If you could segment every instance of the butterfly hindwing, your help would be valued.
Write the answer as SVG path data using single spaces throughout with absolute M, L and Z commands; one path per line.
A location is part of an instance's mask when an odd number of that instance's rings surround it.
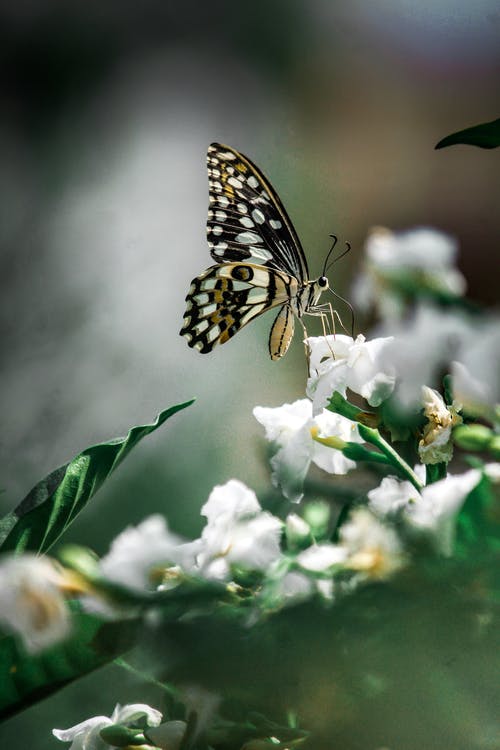
M 187 340 L 189 345 L 204 353 L 211 351 L 218 344 L 223 344 L 254 318 L 272 308 L 289 301 L 292 287 L 296 286 L 296 280 L 282 273 L 255 264 L 228 263 L 211 267 L 193 281 L 186 299 L 187 303 L 183 326 L 180 332 Z
M 308 280 L 307 264 L 300 242 L 284 207 L 271 185 L 259 169 L 246 157 L 230 147 L 214 143 L 208 148 L 207 159 L 210 201 L 207 225 L 207 237 L 212 257 L 217 263 L 236 262 L 245 262 L 262 265 L 282 271 L 293 276 L 303 283 Z

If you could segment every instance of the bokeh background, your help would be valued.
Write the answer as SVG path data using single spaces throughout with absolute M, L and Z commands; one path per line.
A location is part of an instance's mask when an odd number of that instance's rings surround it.
M 500 153 L 461 146 L 434 152 L 436 142 L 453 131 L 499 117 L 500 9 L 497 0 L 354 0 L 350 2 L 282 0 L 183 2 L 6 2 L 0 4 L 1 111 L 0 128 L 1 317 L 3 352 L 1 367 L 1 504 L 4 511 L 14 506 L 41 477 L 86 446 L 126 432 L 132 425 L 150 422 L 162 408 L 197 395 L 197 403 L 143 443 L 75 523 L 68 536 L 103 553 L 121 528 L 155 511 L 165 512 L 178 533 L 196 534 L 200 528 L 199 509 L 213 485 L 236 476 L 258 491 L 268 486 L 259 429 L 250 412 L 255 405 L 277 405 L 304 396 L 305 368 L 299 334 L 285 360 L 274 365 L 266 353 L 270 319 L 255 322 L 226 346 L 205 357 L 196 353 L 178 336 L 189 281 L 211 263 L 204 235 L 207 205 L 206 146 L 213 140 L 228 143 L 250 156 L 270 178 L 287 207 L 305 247 L 311 272 L 319 274 L 333 231 L 354 250 L 331 270 L 330 282 L 346 297 L 361 260 L 366 233 L 374 224 L 399 229 L 428 224 L 456 236 L 460 246 L 460 268 L 467 277 L 472 298 L 493 305 L 498 287 Z M 0 736 L 20 747 L 54 748 L 60 745 L 48 735 L 51 727 L 69 725 L 91 715 L 110 712 L 115 701 L 148 701 L 148 689 L 109 667 L 1 727 Z

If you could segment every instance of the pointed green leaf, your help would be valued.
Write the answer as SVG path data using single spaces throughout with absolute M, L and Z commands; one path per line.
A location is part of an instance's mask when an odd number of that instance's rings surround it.
M 453 145 L 460 144 L 472 145 L 486 149 L 491 149 L 500 146 L 500 118 L 493 121 L 470 127 L 449 135 L 438 142 L 434 149 L 439 149 Z
M 192 400 L 172 407 L 160 413 L 153 424 L 133 427 L 125 438 L 118 438 L 87 448 L 67 464 L 58 468 L 37 484 L 17 507 L 0 521 L 0 551 L 24 551 L 47 552 L 74 520 L 103 483 L 141 439 L 158 429 L 169 417 L 193 403 Z

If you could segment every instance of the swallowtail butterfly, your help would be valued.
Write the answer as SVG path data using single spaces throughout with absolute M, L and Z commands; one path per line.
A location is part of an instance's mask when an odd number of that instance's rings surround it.
M 293 335 L 295 315 L 300 321 L 305 314 L 321 314 L 317 303 L 323 291 L 330 287 L 325 274 L 311 282 L 305 256 L 296 232 L 276 192 L 263 174 L 247 157 L 230 147 L 213 142 L 208 148 L 207 161 L 209 184 L 209 206 L 207 226 L 207 237 L 211 256 L 216 263 L 193 280 L 186 298 L 187 306 L 180 334 L 186 338 L 189 345 L 202 353 L 210 352 L 216 345 L 225 343 L 254 318 L 273 308 L 280 307 L 270 331 L 269 350 L 271 358 L 276 361 L 286 353 Z

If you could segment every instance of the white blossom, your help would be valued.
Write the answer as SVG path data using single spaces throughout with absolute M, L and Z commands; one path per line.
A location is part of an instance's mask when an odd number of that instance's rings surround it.
M 483 470 L 486 476 L 491 483 L 496 484 L 500 484 L 500 462 L 492 462 L 485 465 Z
M 297 556 L 297 562 L 305 570 L 316 572 L 326 572 L 334 566 L 344 563 L 347 555 L 346 549 L 340 545 L 324 542 L 325 543 L 315 544 L 304 550 Z
M 286 600 L 308 599 L 313 592 L 315 587 L 315 581 L 303 573 L 296 571 L 289 571 L 280 581 L 278 591 L 279 596 Z
M 436 548 L 444 555 L 451 556 L 453 548 L 456 518 L 466 498 L 481 479 L 481 471 L 472 469 L 460 475 L 449 475 L 445 478 L 423 488 L 421 500 L 408 506 L 406 512 L 409 522 L 416 527 L 431 533 L 435 541 Z
M 456 360 L 452 363 L 451 372 L 453 380 L 453 389 L 455 399 L 460 402 L 468 413 L 487 417 L 494 408 L 500 401 L 500 321 L 498 317 L 489 319 L 485 324 L 472 326 L 467 335 L 462 337 Z
M 200 550 L 197 556 L 197 564 L 201 574 L 209 578 L 228 579 L 232 566 L 239 566 L 251 570 L 265 570 L 280 554 L 280 539 L 283 523 L 271 514 L 262 510 L 255 493 L 238 480 L 233 479 L 221 486 L 215 486 L 201 512 L 207 519 L 207 523 L 202 532 Z
M 156 570 L 179 564 L 187 569 L 194 566 L 194 556 L 196 549 L 169 530 L 165 518 L 158 513 L 150 516 L 135 527 L 130 526 L 115 538 L 111 545 L 109 553 L 100 560 L 100 571 L 105 578 L 136 590 L 150 589 L 155 587 L 154 574 Z
M 420 303 L 416 308 L 408 320 L 385 324 L 377 333 L 384 335 L 392 335 L 393 339 L 384 350 L 385 365 L 394 367 L 397 379 L 396 395 L 401 406 L 406 409 L 418 409 L 421 397 L 421 387 L 424 382 L 430 386 L 439 385 L 438 380 L 443 370 L 447 369 L 451 361 L 457 358 L 464 341 L 471 335 L 471 328 L 468 319 L 456 313 L 447 312 L 427 303 Z
M 355 340 L 349 336 L 339 334 L 319 337 L 311 337 L 306 340 L 310 353 L 310 374 L 307 386 L 307 393 L 313 400 L 313 412 L 317 415 L 326 405 L 335 390 L 345 397 L 347 388 L 365 398 L 371 406 L 378 406 L 392 394 L 395 382 L 395 374 L 394 367 L 386 361 L 385 352 L 392 341 L 392 337 L 378 338 L 368 341 L 360 334 Z
M 418 446 L 419 455 L 423 464 L 434 464 L 451 461 L 453 453 L 452 428 L 462 422 L 462 418 L 458 415 L 456 404 L 447 407 L 441 395 L 435 390 L 426 386 L 422 386 L 422 399 L 427 423 L 424 428 L 422 437 Z
M 466 498 L 482 477 L 479 470 L 472 469 L 461 475 L 449 475 L 443 479 L 425 486 L 420 493 L 408 482 L 392 478 L 384 478 L 379 487 L 368 493 L 370 507 L 379 515 L 389 515 L 400 513 L 410 528 L 426 532 L 432 539 L 435 547 L 442 555 L 452 555 L 456 518 Z
M 114 724 L 128 725 L 145 716 L 149 726 L 158 726 L 161 722 L 162 714 L 158 711 L 145 704 L 128 704 L 124 706 L 117 704 L 111 716 L 98 716 L 90 718 L 66 730 L 56 729 L 52 730 L 53 735 L 60 741 L 72 743 L 69 750 L 106 750 L 110 746 L 99 737 L 101 730 Z
M 390 576 L 404 565 L 404 551 L 398 536 L 394 529 L 381 522 L 375 515 L 365 508 L 358 508 L 351 512 L 349 519 L 341 527 L 339 533 L 339 544 L 344 548 L 346 555 L 345 566 L 357 571 L 365 577 L 376 579 L 383 579 Z
M 20 637 L 28 653 L 37 653 L 67 637 L 71 629 L 70 614 L 63 593 L 67 583 L 63 570 L 58 568 L 48 557 L 25 554 L 21 556 L 7 555 L 0 560 L 0 624 Z
M 256 406 L 253 412 L 257 420 L 265 427 L 267 439 L 275 443 L 278 448 L 271 460 L 272 476 L 273 484 L 281 488 L 283 493 L 288 499 L 297 502 L 301 499 L 303 483 L 311 462 L 327 472 L 334 474 L 344 474 L 355 466 L 355 462 L 345 457 L 340 450 L 322 445 L 313 439 L 310 429 L 315 428 L 319 437 L 335 437 L 339 439 L 339 444 L 346 442 L 362 442 L 355 423 L 340 415 L 324 410 L 313 419 L 311 402 L 306 398 L 290 404 L 285 404 L 280 407 L 272 408 Z
M 399 480 L 394 477 L 384 477 L 378 487 L 368 492 L 369 504 L 372 509 L 380 516 L 393 515 L 405 508 L 410 504 L 421 500 L 421 495 L 411 482 Z
M 295 545 L 300 546 L 306 541 L 311 539 L 311 530 L 308 523 L 301 517 L 294 513 L 289 513 L 285 521 L 286 531 L 286 536 L 289 544 L 293 546 Z
M 374 304 L 382 317 L 388 319 L 400 317 L 404 310 L 405 290 L 410 284 L 417 288 L 458 296 L 465 292 L 466 285 L 464 277 L 455 267 L 457 245 L 453 238 L 430 228 L 422 227 L 399 233 L 394 233 L 384 228 L 375 228 L 368 236 L 365 249 L 365 270 L 358 278 L 354 288 L 354 302 L 361 309 L 365 310 Z

